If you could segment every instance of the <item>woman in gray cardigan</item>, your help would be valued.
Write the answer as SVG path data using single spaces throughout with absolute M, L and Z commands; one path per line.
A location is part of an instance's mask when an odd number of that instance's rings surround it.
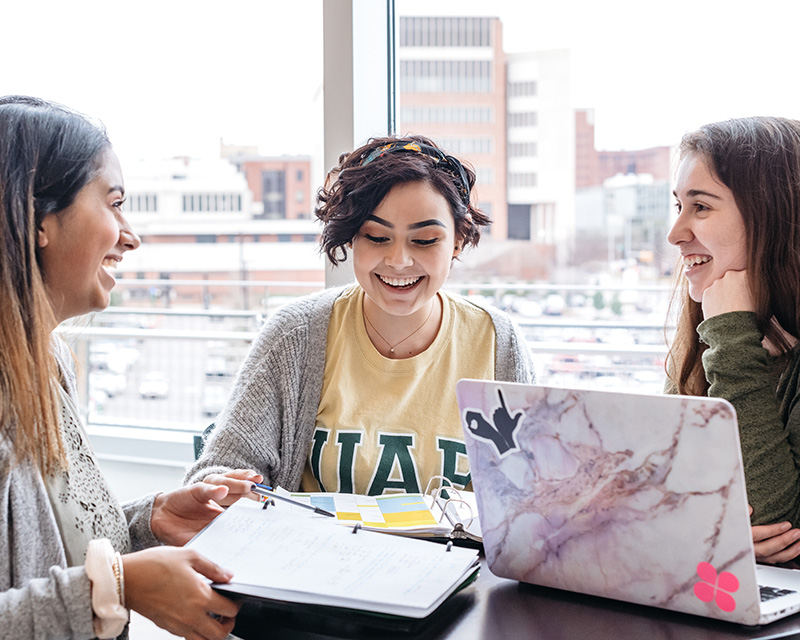
M 138 248 L 139 240 L 121 213 L 124 193 L 121 171 L 104 131 L 73 111 L 35 98 L 11 96 L 0 99 L 0 376 L 0 621 L 0 638 L 108 638 L 127 635 L 128 608 L 133 609 L 172 632 L 188 638 L 224 638 L 232 628 L 238 605 L 212 591 L 205 578 L 224 582 L 232 576 L 192 551 L 157 544 L 182 545 L 222 510 L 213 500 L 225 497 L 226 488 L 202 484 L 120 505 L 114 498 L 99 469 L 76 405 L 75 381 L 69 351 L 52 332 L 62 320 L 106 307 L 114 284 L 113 270 L 126 251 Z
M 306 297 L 283 307 L 267 322 L 241 369 L 228 404 L 219 416 L 201 459 L 188 471 L 186 482 L 202 480 L 230 487 L 229 501 L 248 493 L 251 481 L 262 481 L 292 490 L 331 491 L 376 495 L 388 491 L 422 492 L 432 476 L 446 476 L 455 487 L 469 486 L 470 480 L 455 394 L 455 381 L 464 377 L 530 382 L 534 377 L 526 340 L 506 315 L 442 290 L 453 260 L 469 245 L 477 245 L 481 229 L 490 220 L 470 202 L 475 173 L 427 139 L 417 137 L 376 139 L 342 158 L 318 197 L 317 216 L 323 221 L 322 248 L 334 265 L 351 255 L 357 284 Z

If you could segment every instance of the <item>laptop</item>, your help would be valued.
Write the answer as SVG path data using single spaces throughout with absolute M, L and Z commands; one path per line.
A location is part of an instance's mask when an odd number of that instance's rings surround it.
M 751 625 L 763 624 L 800 611 L 800 571 L 755 564 L 736 417 L 733 407 L 726 400 L 672 395 L 645 395 L 464 379 L 457 383 L 457 394 L 489 568 L 495 575 L 529 583 Z

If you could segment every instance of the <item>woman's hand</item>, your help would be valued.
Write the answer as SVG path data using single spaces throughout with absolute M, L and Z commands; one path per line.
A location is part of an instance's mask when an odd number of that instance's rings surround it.
M 203 482 L 215 485 L 224 486 L 228 488 L 228 495 L 221 501 L 217 501 L 224 506 L 228 506 L 232 504 L 242 497 L 247 497 L 257 500 L 258 496 L 250 491 L 253 483 L 260 483 L 264 480 L 262 475 L 252 470 L 242 469 L 236 469 L 223 474 L 210 474 L 203 479 Z
M 702 306 L 704 319 L 734 311 L 755 311 L 755 305 L 749 287 L 746 271 L 727 271 L 704 290 L 702 297 Z
M 756 561 L 768 564 L 776 564 L 790 561 L 800 555 L 800 529 L 792 528 L 791 523 L 787 521 L 775 524 L 751 526 Z M 752 515 L 752 506 L 749 511 Z
M 228 582 L 233 575 L 193 550 L 167 547 L 158 547 L 122 556 L 126 606 L 136 611 L 171 633 L 192 640 L 223 640 L 232 630 L 240 605 L 215 592 L 204 577 L 214 582 Z
M 172 491 L 160 494 L 154 500 L 150 524 L 152 532 L 160 541 L 173 546 L 182 546 L 198 533 L 223 511 L 219 503 L 225 501 L 228 491 L 225 487 L 202 482 L 185 486 Z

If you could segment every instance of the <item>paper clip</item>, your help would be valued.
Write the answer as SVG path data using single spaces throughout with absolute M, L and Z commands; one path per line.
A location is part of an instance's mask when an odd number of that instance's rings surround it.
M 355 534 L 359 531 L 358 530 L 362 528 L 362 526 L 361 522 L 356 522 L 354 526 L 353 527 L 352 533 Z
M 266 498 L 263 502 L 262 510 L 266 510 L 268 506 L 274 506 L 275 502 L 273 498 Z
M 452 540 L 448 540 L 448 541 L 446 544 L 446 552 L 450 552 L 453 546 L 453 544 Z

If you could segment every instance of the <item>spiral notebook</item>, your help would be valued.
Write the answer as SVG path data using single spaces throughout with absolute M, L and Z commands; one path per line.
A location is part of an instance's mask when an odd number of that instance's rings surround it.
M 339 526 L 326 517 L 312 518 L 293 512 L 290 504 L 276 503 L 270 506 L 241 498 L 186 545 L 234 573 L 232 582 L 213 584 L 215 590 L 282 602 L 324 606 L 330 608 L 418 619 L 427 617 L 453 593 L 476 577 L 479 565 L 477 551 L 398 536 L 388 536 L 373 532 Z
M 479 507 L 487 561 L 493 574 L 526 582 L 750 625 L 763 624 L 800 611 L 800 571 L 755 564 L 735 410 L 726 400 L 672 395 L 646 395 L 469 380 L 460 380 L 456 388 L 473 482 Z

